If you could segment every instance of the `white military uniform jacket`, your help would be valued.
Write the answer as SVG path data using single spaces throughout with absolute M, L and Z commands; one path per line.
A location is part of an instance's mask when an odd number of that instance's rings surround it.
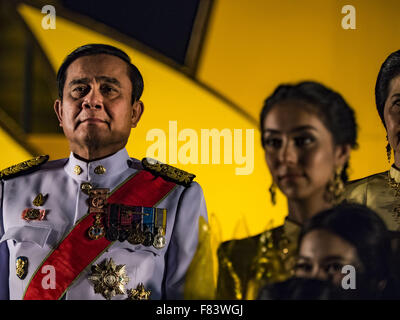
M 140 161 L 130 158 L 126 150 L 123 149 L 113 155 L 100 160 L 87 163 L 77 159 L 72 153 L 69 158 L 47 162 L 36 171 L 5 180 L 1 182 L 0 221 L 0 298 L 21 299 L 32 276 L 45 258 L 58 243 L 88 211 L 88 195 L 82 191 L 81 185 L 88 182 L 95 188 L 108 188 L 112 190 L 137 170 L 143 170 Z M 195 181 L 188 188 L 178 184 L 156 207 L 167 209 L 166 244 L 161 250 L 152 246 L 134 245 L 126 241 L 116 241 L 92 263 L 96 265 L 111 257 L 116 265 L 126 265 L 126 274 L 130 281 L 125 285 L 126 289 L 136 288 L 139 283 L 143 283 L 146 290 L 151 290 L 150 299 L 183 299 L 183 289 L 186 272 L 194 255 L 198 240 L 198 224 L 200 215 L 207 219 L 206 205 L 201 187 Z M 95 293 L 93 283 L 88 279 L 91 273 L 90 264 L 67 291 L 63 298 L 68 299 L 105 299 L 101 294 Z M 45 218 L 41 220 L 27 221 L 22 218 L 23 210 L 33 207 L 32 202 L 39 193 L 46 195 L 46 200 L 42 207 L 46 212 Z M 28 268 L 26 277 L 22 280 L 16 275 L 16 258 L 22 256 L 28 258 Z M 104 173 L 95 173 L 100 165 L 106 169 Z M 117 295 L 112 299 L 126 299 L 128 295 Z

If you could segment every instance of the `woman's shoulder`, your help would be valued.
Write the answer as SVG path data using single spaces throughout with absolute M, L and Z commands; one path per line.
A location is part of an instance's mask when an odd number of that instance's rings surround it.
M 376 187 L 386 187 L 387 181 L 387 177 L 388 171 L 384 172 L 378 173 L 359 179 L 351 181 L 346 184 L 344 193 L 343 198 L 347 200 L 355 200 L 359 203 L 365 203 L 367 191 L 371 186 Z
M 271 235 L 274 242 L 279 241 L 285 233 L 284 225 L 277 227 L 263 232 L 249 237 L 238 239 L 229 240 L 221 243 L 218 249 L 218 256 L 228 258 L 231 260 L 237 258 L 241 259 L 247 257 L 255 256 L 259 248 L 260 244 L 267 235 L 268 232 Z
M 228 256 L 228 257 L 235 256 L 243 254 L 246 255 L 250 252 L 256 251 L 258 243 L 262 233 L 253 236 L 240 239 L 234 239 L 226 241 L 221 243 L 218 249 L 218 254 Z
M 375 182 L 377 182 L 386 181 L 387 177 L 388 171 L 383 171 L 385 172 L 376 173 L 369 176 L 364 177 L 359 179 L 353 180 L 347 183 L 346 185 L 346 189 L 349 187 L 354 186 L 352 187 L 359 186 L 360 186 Z

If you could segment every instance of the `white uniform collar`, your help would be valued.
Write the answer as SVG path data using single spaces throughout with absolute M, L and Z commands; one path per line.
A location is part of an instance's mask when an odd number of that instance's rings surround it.
M 84 181 L 96 183 L 100 183 L 111 176 L 119 174 L 129 168 L 130 157 L 129 156 L 127 150 L 124 148 L 116 153 L 108 157 L 99 160 L 88 162 L 83 161 L 76 158 L 74 154 L 71 152 L 68 162 L 65 164 L 64 168 L 68 175 L 69 175 L 75 180 L 80 181 Z

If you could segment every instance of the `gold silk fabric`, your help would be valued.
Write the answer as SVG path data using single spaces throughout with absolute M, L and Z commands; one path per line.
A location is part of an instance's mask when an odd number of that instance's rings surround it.
M 184 298 L 186 300 L 211 300 L 215 298 L 215 291 L 214 262 L 214 247 L 212 231 L 207 221 L 203 217 L 199 217 L 199 229 L 197 249 L 189 267 L 185 277 Z
M 221 244 L 218 249 L 218 266 L 219 264 L 216 298 L 228 300 L 252 300 L 257 298 L 259 290 L 265 285 L 276 282 L 284 281 L 291 277 L 296 254 L 298 238 L 300 231 L 300 226 L 287 220 L 283 226 L 247 238 L 227 241 Z
M 400 198 L 400 191 L 396 196 L 396 188 L 390 186 L 389 177 L 392 178 L 392 185 L 400 182 L 400 171 L 392 166 L 389 171 L 376 174 L 357 180 L 351 182 L 346 186 L 344 194 L 344 199 L 350 202 L 354 202 L 365 205 L 376 212 L 384 221 L 389 230 L 394 231 L 399 231 Z

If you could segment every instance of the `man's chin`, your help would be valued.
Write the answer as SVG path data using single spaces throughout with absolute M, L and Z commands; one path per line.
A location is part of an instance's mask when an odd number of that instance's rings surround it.
M 82 140 L 101 140 L 105 138 L 109 135 L 109 131 L 105 129 L 104 125 L 100 126 L 94 125 L 85 125 L 84 127 L 80 128 L 75 133 L 78 138 Z
M 72 145 L 80 149 L 96 150 L 107 149 L 120 148 L 127 144 L 126 143 L 128 138 L 123 135 L 114 133 L 113 136 L 110 131 L 106 129 L 102 130 L 98 128 L 94 130 L 79 130 L 75 131 L 73 135 L 66 136 L 69 141 L 72 149 Z M 125 137 L 126 140 L 122 139 Z
M 84 134 L 76 136 L 74 140 L 76 141 L 79 146 L 85 147 L 89 149 L 97 149 L 107 145 L 108 136 L 104 135 L 100 130 L 89 130 L 91 131 L 86 131 Z

